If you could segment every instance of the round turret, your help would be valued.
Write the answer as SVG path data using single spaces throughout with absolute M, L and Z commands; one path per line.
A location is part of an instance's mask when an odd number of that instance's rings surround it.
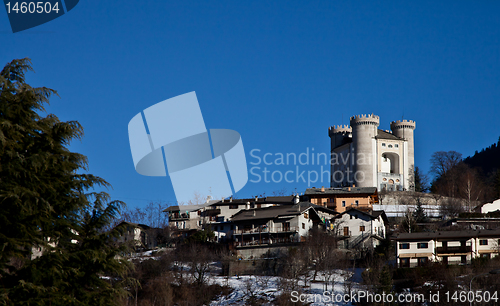
M 329 127 L 329 135 L 331 139 L 331 148 L 332 150 L 337 147 L 341 146 L 344 142 L 344 138 L 349 137 L 351 137 L 352 133 L 352 128 L 347 125 L 337 125 L 339 126 L 335 126 Z
M 362 187 L 371 187 L 375 186 L 374 167 L 374 154 L 373 150 L 375 146 L 372 144 L 372 140 L 376 137 L 379 124 L 379 116 L 371 114 L 372 115 L 358 115 L 350 118 L 350 124 L 352 128 L 353 148 L 354 149 L 355 167 L 354 172 L 360 174 L 355 177 L 357 186 Z
M 391 122 L 390 126 L 392 131 L 394 135 L 407 141 L 408 149 L 408 163 L 410 168 L 409 170 L 410 172 L 414 170 L 414 130 L 416 126 L 415 122 L 411 120 L 399 120 Z M 409 186 L 414 186 L 414 182 L 409 182 Z M 408 177 L 413 178 L 413 174 Z

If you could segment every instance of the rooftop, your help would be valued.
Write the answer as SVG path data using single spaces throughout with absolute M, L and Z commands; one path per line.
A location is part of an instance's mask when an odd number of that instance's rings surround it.
M 489 237 L 491 236 L 496 237 L 500 237 L 500 229 L 496 229 L 492 230 L 486 229 L 488 230 L 473 230 L 451 231 L 441 231 L 409 233 L 401 233 L 396 236 L 394 240 L 431 240 L 438 239 L 436 240 L 445 239 L 457 239 L 462 238 L 485 237 Z
M 310 188 L 306 189 L 304 195 L 310 195 L 333 194 L 374 194 L 378 191 L 376 187 L 345 187 L 341 188 L 324 188 L 324 192 L 322 188 Z
M 189 212 L 196 211 L 202 208 L 210 205 L 210 203 L 204 203 L 206 204 L 194 205 L 180 205 L 170 206 L 164 210 L 164 212 L 183 211 Z
M 381 139 L 398 140 L 404 140 L 400 138 L 391 133 L 379 129 L 377 135 L 377 139 Z
M 292 204 L 295 196 L 291 195 L 292 196 L 280 196 L 264 197 L 258 198 L 260 197 L 241 199 L 227 199 L 221 200 L 214 202 L 210 203 L 213 205 L 235 204 L 245 204 L 249 202 L 252 203 L 266 203 L 273 204 L 288 203 Z
M 277 206 L 262 208 L 243 210 L 235 214 L 231 219 L 231 221 L 257 220 L 260 219 L 272 219 L 289 216 L 294 216 L 299 215 L 306 211 L 315 206 L 315 205 L 306 202 L 302 202 L 291 206 Z
M 388 219 L 386 215 L 384 210 L 372 211 L 371 213 L 365 212 L 367 211 L 362 211 L 355 208 L 348 208 L 348 209 L 337 216 L 338 217 L 339 217 L 345 214 L 351 214 L 355 212 L 357 212 L 368 216 L 373 219 L 377 219 L 380 215 L 386 224 L 387 222 L 388 224 Z

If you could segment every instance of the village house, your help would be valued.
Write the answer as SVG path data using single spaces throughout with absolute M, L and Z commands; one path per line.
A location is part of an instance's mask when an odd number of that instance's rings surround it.
M 334 218 L 333 223 L 335 230 L 335 234 L 340 237 L 343 242 L 343 248 L 350 249 L 360 248 L 365 249 L 374 248 L 381 243 L 379 242 L 386 238 L 387 231 L 388 219 L 384 211 L 374 211 L 370 212 L 362 211 L 354 208 L 350 208 L 345 211 Z
M 394 239 L 396 242 L 396 256 L 399 267 L 412 267 L 425 265 L 429 262 L 441 262 L 445 264 L 465 264 L 470 263 L 472 259 L 483 257 L 490 258 L 498 256 L 499 250 L 500 229 L 492 230 L 473 230 L 430 232 L 404 233 L 398 234 Z
M 181 230 L 193 230 L 202 229 L 204 219 L 205 215 L 203 213 L 206 207 L 209 207 L 210 202 L 198 205 L 187 205 L 171 206 L 164 210 L 168 215 L 169 225 L 176 229 Z
M 241 211 L 232 217 L 231 220 L 233 229 L 228 234 L 232 239 L 236 246 L 244 246 L 268 244 L 289 243 L 304 241 L 310 230 L 316 227 L 327 227 L 319 213 L 311 203 L 299 203 L 292 206 L 276 206 L 264 208 L 257 208 Z M 337 213 L 322 207 L 318 207 L 322 214 L 330 219 Z
M 332 188 L 310 188 L 306 189 L 303 198 L 304 201 L 308 201 L 314 204 L 326 207 L 335 211 L 341 213 L 350 208 L 355 208 L 362 211 L 373 211 L 373 205 L 379 203 L 378 193 L 376 187 L 354 187 Z
M 155 235 L 155 229 L 143 224 L 140 224 L 123 221 L 117 226 L 124 226 L 125 230 L 119 238 L 118 241 L 120 243 L 131 243 L 137 249 L 154 249 L 157 245 L 157 241 Z

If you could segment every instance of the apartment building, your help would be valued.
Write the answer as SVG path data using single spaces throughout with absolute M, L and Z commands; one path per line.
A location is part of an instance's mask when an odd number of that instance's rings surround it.
M 402 233 L 398 234 L 394 239 L 396 242 L 396 256 L 399 267 L 412 267 L 425 265 L 429 262 L 441 262 L 447 264 L 465 264 L 470 263 L 472 259 L 482 257 L 490 258 L 498 256 L 499 252 L 500 233 L 500 229 L 494 229 L 492 230 L 473 230 L 432 232 Z

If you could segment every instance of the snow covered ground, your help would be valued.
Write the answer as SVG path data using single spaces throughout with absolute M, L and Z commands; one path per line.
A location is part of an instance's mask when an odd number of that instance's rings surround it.
M 259 300 L 261 305 L 270 305 L 273 300 L 285 292 L 291 294 L 292 302 L 302 298 L 302 301 L 312 302 L 310 306 L 332 305 L 335 298 L 342 298 L 351 291 L 354 292 L 361 288 L 360 282 L 360 275 L 363 269 L 355 269 L 354 272 L 341 270 L 337 270 L 334 275 L 334 286 L 332 291 L 331 283 L 328 284 L 328 290 L 325 289 L 324 275 L 318 274 L 315 282 L 309 282 L 305 287 L 303 281 L 299 281 L 295 291 L 292 289 L 283 289 L 282 281 L 284 280 L 279 277 L 259 276 L 250 276 L 246 275 L 237 277 L 212 276 L 209 282 L 233 288 L 233 290 L 229 295 L 220 297 L 211 303 L 210 306 L 243 305 L 248 305 L 251 298 Z M 353 305 L 350 302 L 340 303 L 335 302 L 335 305 Z

